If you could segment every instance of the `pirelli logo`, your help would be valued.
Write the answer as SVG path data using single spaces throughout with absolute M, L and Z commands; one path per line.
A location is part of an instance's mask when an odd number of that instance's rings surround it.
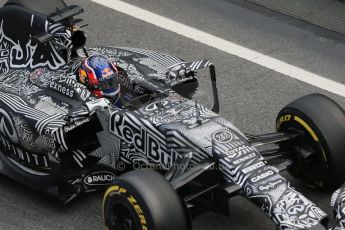
M 246 174 L 260 168 L 261 167 L 265 166 L 265 163 L 261 161 L 259 162 L 258 162 L 250 166 L 243 169 L 242 172 Z

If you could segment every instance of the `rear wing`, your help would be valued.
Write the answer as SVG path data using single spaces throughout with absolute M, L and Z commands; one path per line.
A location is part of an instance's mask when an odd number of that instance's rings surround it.
M 72 32 L 77 31 L 82 32 L 78 29 L 84 27 L 88 25 L 81 19 L 74 19 L 73 17 L 80 14 L 84 12 L 84 11 L 80 6 L 74 5 L 72 5 L 60 10 L 47 17 L 47 21 L 52 24 L 60 23 L 70 29 Z M 37 35 L 33 36 L 33 39 L 39 43 L 42 44 L 46 43 L 54 39 L 54 34 L 53 34 L 46 32 L 44 32 Z M 77 42 L 73 42 L 73 39 L 74 40 L 78 39 L 72 34 L 72 42 L 75 44 Z M 85 41 L 83 45 L 84 45 L 86 41 L 85 37 Z M 80 39 L 80 37 L 77 38 Z

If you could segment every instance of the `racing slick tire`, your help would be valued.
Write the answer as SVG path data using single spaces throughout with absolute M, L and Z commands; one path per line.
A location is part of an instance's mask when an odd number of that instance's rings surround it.
M 323 95 L 317 94 L 311 94 L 298 99 L 289 104 L 278 113 L 276 126 L 277 131 L 281 132 L 301 135 L 299 137 L 288 142 L 282 143 L 280 145 L 281 150 L 293 148 L 295 154 L 291 158 L 294 162 L 288 169 L 292 175 L 308 185 L 312 187 L 327 190 L 333 189 L 340 186 L 345 180 L 345 112 L 338 104 L 331 99 Z
M 103 202 L 104 216 L 106 227 L 110 230 L 177 230 L 175 229 L 184 230 L 191 229 L 191 222 L 186 208 L 183 202 L 171 185 L 162 175 L 152 170 L 136 170 L 124 174 L 115 180 L 107 190 L 105 194 Z

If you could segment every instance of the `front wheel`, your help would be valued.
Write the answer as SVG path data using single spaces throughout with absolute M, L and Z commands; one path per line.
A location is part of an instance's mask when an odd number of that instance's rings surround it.
M 277 131 L 286 133 L 297 134 L 300 136 L 291 142 L 282 143 L 279 147 L 283 150 L 289 149 L 294 151 L 295 155 L 291 156 L 295 163 L 289 169 L 291 174 L 311 186 L 327 189 L 331 189 L 341 185 L 345 180 L 345 112 L 336 102 L 325 96 L 318 94 L 311 94 L 295 100 L 280 111 L 277 117 Z
M 105 193 L 103 205 L 104 209 L 104 215 L 106 227 L 110 230 L 186 230 L 190 229 L 190 219 L 184 204 L 176 192 L 165 178 L 155 171 L 149 170 L 136 170 L 125 174 L 115 180 Z

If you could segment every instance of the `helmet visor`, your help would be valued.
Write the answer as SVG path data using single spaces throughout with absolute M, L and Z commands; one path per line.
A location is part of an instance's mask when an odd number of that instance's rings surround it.
M 114 90 L 118 89 L 118 84 L 115 77 L 116 74 L 113 74 L 113 75 L 109 77 L 106 79 L 99 79 L 98 83 L 93 85 L 93 87 L 97 90 L 106 91 L 104 90 L 116 89 Z

